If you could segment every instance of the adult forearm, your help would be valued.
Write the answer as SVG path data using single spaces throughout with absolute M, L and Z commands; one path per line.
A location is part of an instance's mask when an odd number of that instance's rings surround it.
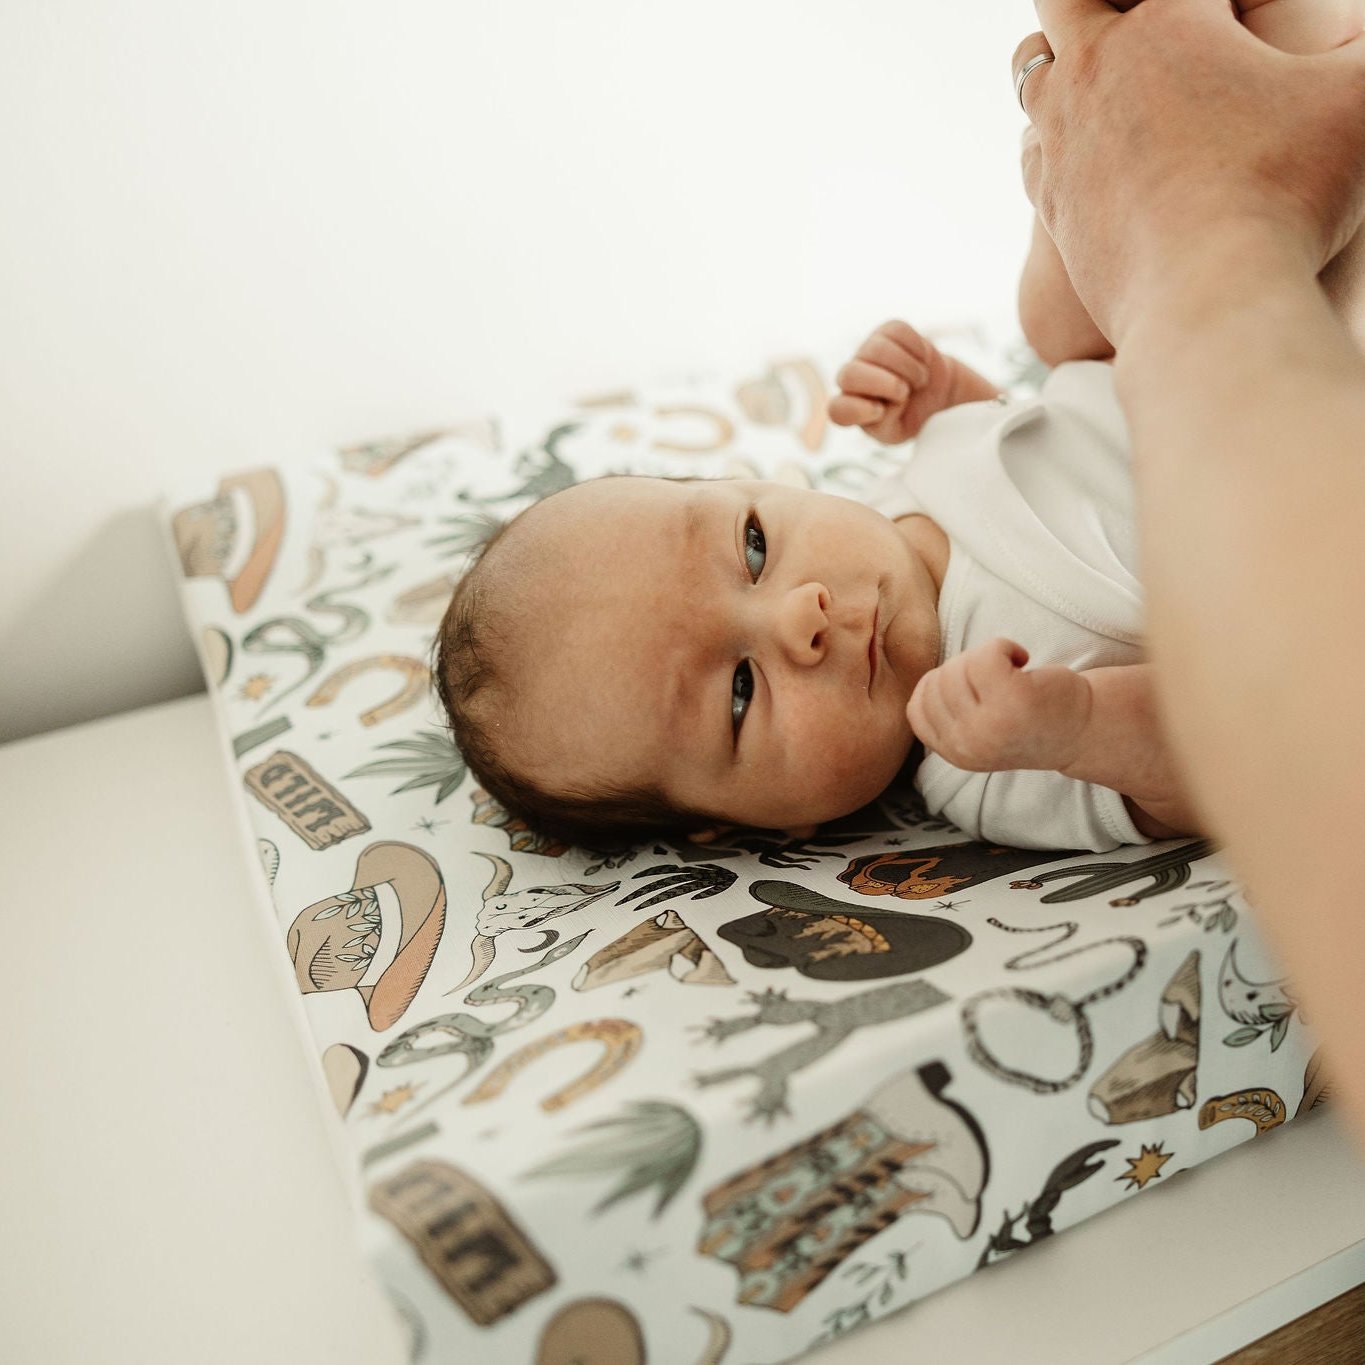
M 1314 263 L 1249 234 L 1174 263 L 1169 277 L 1157 283 L 1120 340 L 1117 380 L 1133 432 L 1150 653 L 1166 731 L 1199 808 L 1220 841 L 1305 999 L 1335 1069 L 1365 1077 L 1365 1031 L 1358 1002 L 1365 959 L 1365 919 L 1357 902 L 1365 867 L 1365 691 L 1365 636 L 1360 629 L 1365 588 L 1365 364 L 1313 279 Z M 1358 1132 L 1365 1136 L 1365 1085 L 1344 1092 Z M 1311 915 L 1313 932 L 1289 926 Z

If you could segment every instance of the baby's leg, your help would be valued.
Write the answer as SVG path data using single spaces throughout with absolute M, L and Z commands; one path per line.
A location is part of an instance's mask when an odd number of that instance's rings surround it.
M 1253 34 L 1283 52 L 1309 55 L 1329 50 L 1345 43 L 1358 34 L 1365 25 L 1365 9 L 1359 0 L 1236 0 L 1242 22 Z
M 1064 263 L 1039 219 L 1035 218 L 1033 240 L 1019 286 L 1020 324 L 1031 347 L 1048 366 L 1080 358 L 1107 358 L 1114 353 L 1073 290 Z M 1365 28 L 1365 0 L 1235 0 L 1242 22 L 1256 37 L 1284 52 L 1307 55 L 1327 51 L 1349 41 Z M 1365 351 L 1365 231 L 1363 227 L 1319 275 L 1328 299 L 1350 329 L 1360 350 Z M 1118 10 L 1132 10 L 1140 0 L 1110 0 Z
M 1237 0 L 1243 23 L 1260 39 L 1285 52 L 1310 55 L 1335 48 L 1357 36 L 1365 26 L 1365 0 Z M 1332 304 L 1351 331 L 1359 347 L 1365 351 L 1365 229 L 1361 230 L 1321 273 L 1320 280 Z

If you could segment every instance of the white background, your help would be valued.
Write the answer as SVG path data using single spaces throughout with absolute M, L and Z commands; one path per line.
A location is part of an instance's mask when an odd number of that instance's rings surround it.
M 1028 234 L 1009 57 L 1036 20 L 1028 0 L 690 0 L 544 0 L 474 4 L 467 0 L 238 0 L 227 6 L 168 0 L 0 0 L 0 742 L 198 690 L 201 684 L 151 506 L 188 471 L 211 493 L 223 469 L 295 459 L 334 444 L 503 411 L 527 394 L 553 398 L 685 372 L 746 368 L 776 355 L 851 347 L 879 321 L 1009 323 Z

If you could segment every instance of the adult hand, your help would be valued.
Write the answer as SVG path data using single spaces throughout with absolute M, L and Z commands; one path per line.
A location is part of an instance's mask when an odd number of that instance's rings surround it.
M 1025 188 L 1061 252 L 1079 296 L 1116 346 L 1144 302 L 1183 265 L 1191 271 L 1214 234 L 1312 276 L 1350 239 L 1365 213 L 1365 35 L 1328 53 L 1309 57 L 1278 52 L 1243 28 L 1228 0 L 1146 0 L 1123 13 L 1103 0 L 1034 0 L 1043 31 L 1026 37 L 1014 55 L 1015 77 L 1030 58 L 1051 49 L 1057 60 L 1033 68 L 1023 86 L 1023 100 L 1038 140 L 1025 139 Z

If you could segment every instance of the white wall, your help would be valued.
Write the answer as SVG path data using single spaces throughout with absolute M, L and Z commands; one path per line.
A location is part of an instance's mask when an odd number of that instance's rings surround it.
M 688 0 L 487 0 L 239 0 L 220 6 L 174 0 L 0 0 L 0 742 L 186 693 L 202 686 L 150 508 L 172 477 L 294 457 L 327 445 L 503 409 L 528 392 L 567 395 L 666 373 L 755 363 L 770 355 L 851 344 L 889 315 L 921 322 L 1009 318 L 1030 214 L 1017 181 L 1018 132 L 1008 58 L 1036 21 L 1028 0 Z

